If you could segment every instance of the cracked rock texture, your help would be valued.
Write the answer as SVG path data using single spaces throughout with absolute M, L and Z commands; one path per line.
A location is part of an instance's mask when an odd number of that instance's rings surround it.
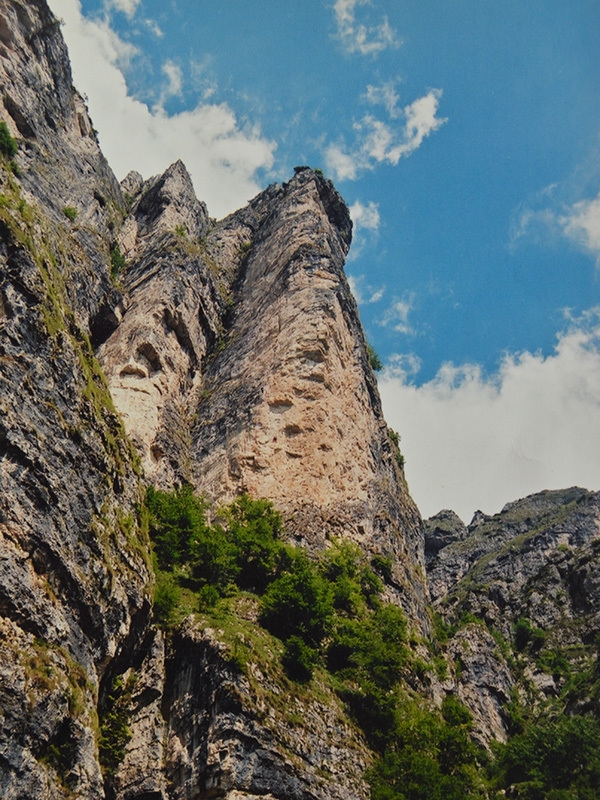
M 133 454 L 90 345 L 88 330 L 111 286 L 106 265 L 109 206 L 120 204 L 120 190 L 99 150 L 82 101 L 72 87 L 68 60 L 57 23 L 43 2 L 1 2 L 0 7 L 0 79 L 3 85 L 0 114 L 20 144 L 15 169 L 1 159 L 0 190 L 3 200 L 0 218 L 0 619 L 0 795 L 5 798 L 104 797 L 104 787 L 98 761 L 96 729 L 98 695 L 112 659 L 136 617 L 148 617 L 150 607 L 144 588 L 151 578 L 133 508 L 140 495 Z M 60 209 L 64 204 L 78 207 L 81 224 L 69 222 Z
M 276 657 L 261 667 L 255 664 L 250 679 L 241 674 L 217 631 L 194 624 L 183 625 L 172 643 L 171 658 L 167 662 L 168 690 L 166 701 L 170 709 L 167 744 L 167 775 L 173 787 L 173 798 L 222 796 L 229 799 L 260 796 L 306 800 L 356 798 L 365 799 L 370 795 L 362 774 L 372 759 L 368 750 L 343 713 L 338 698 L 324 686 L 302 693 L 276 672 Z
M 269 188 L 243 210 L 216 224 L 195 196 L 185 167 L 178 161 L 162 175 L 146 181 L 132 172 L 120 187 L 103 157 L 82 99 L 74 88 L 60 27 L 43 0 L 0 0 L 0 116 L 19 146 L 13 161 L 0 156 L 0 796 L 7 798 L 158 799 L 223 794 L 233 797 L 366 798 L 368 791 L 362 775 L 371 754 L 331 693 L 267 705 L 288 686 L 284 677 L 252 662 L 253 686 L 224 654 L 220 638 L 189 625 L 166 642 L 151 621 L 149 547 L 139 514 L 144 480 L 169 489 L 184 479 L 221 501 L 245 489 L 261 495 L 274 488 L 281 465 L 292 471 L 272 499 L 290 515 L 303 513 L 295 480 L 314 466 L 315 477 L 301 488 L 314 499 L 306 509 L 302 536 L 317 549 L 332 535 L 349 535 L 375 551 L 401 557 L 395 592 L 425 620 L 421 520 L 408 494 L 387 434 L 357 312 L 341 269 L 352 231 L 347 209 L 330 183 L 310 170 L 301 170 L 289 184 Z M 116 703 L 126 714 L 131 735 L 117 768 L 100 767 L 101 727 Z M 256 472 L 244 455 L 255 446 L 257 459 L 273 458 L 272 473 L 250 483 Z M 260 448 L 266 420 L 284 447 Z M 345 466 L 354 456 L 369 474 Z M 251 323 L 262 314 L 268 337 Z M 288 398 L 294 400 L 293 419 L 286 419 Z M 205 457 L 213 443 L 218 459 Z M 279 317 L 285 331 L 272 328 Z
M 506 505 L 500 513 L 489 517 L 478 512 L 468 528 L 451 512 L 444 511 L 426 522 L 429 585 L 434 608 L 447 622 L 460 627 L 447 646 L 460 673 L 452 688 L 473 713 L 479 741 L 505 740 L 508 728 L 507 704 L 515 690 L 522 701 L 537 705 L 556 695 L 566 682 L 569 668 L 577 672 L 592 669 L 597 662 L 596 638 L 600 627 L 600 494 L 575 487 L 566 490 L 541 492 Z M 515 627 L 520 620 L 528 626 L 518 641 Z M 598 712 L 597 701 L 588 700 L 586 708 Z M 556 668 L 556 653 L 563 659 L 561 669 Z M 507 661 L 512 649 L 512 668 Z M 461 628 L 461 620 L 469 622 Z
M 268 187 L 245 208 L 216 224 L 210 222 L 205 207 L 196 200 L 185 167 L 178 161 L 161 177 L 145 182 L 133 174 L 124 179 L 123 189 L 135 202 L 120 234 L 121 251 L 132 259 L 122 277 L 128 308 L 122 322 L 101 346 L 99 354 L 115 402 L 142 456 L 146 474 L 160 487 L 185 479 L 217 502 L 229 501 L 241 492 L 270 498 L 286 517 L 288 534 L 307 547 L 321 550 L 332 537 L 353 538 L 364 550 L 391 557 L 394 565 L 390 592 L 424 628 L 428 625 L 421 520 L 407 488 L 397 448 L 388 433 L 355 302 L 342 269 L 353 228 L 347 208 L 330 182 L 308 168 L 299 168 L 290 183 Z

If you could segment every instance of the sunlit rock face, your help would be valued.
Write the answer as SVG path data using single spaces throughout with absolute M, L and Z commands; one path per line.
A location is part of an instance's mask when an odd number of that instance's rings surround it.
M 229 501 L 242 492 L 271 498 L 286 517 L 288 534 L 309 548 L 323 548 L 331 537 L 353 538 L 367 551 L 391 557 L 395 565 L 393 592 L 416 619 L 426 623 L 424 577 L 414 569 L 423 563 L 421 521 L 407 489 L 397 448 L 388 432 L 355 303 L 342 270 L 350 242 L 352 225 L 346 206 L 330 182 L 309 168 L 299 168 L 290 183 L 270 187 L 244 208 L 219 223 L 210 222 L 204 207 L 196 200 L 185 168 L 178 162 L 162 176 L 145 183 L 136 175 L 127 176 L 122 188 L 134 201 L 120 234 L 121 252 L 132 260 L 121 278 L 129 306 L 121 324 L 98 351 L 116 404 L 143 458 L 146 474 L 160 487 L 186 479 L 215 502 Z
M 544 491 L 506 505 L 499 514 L 490 517 L 478 512 L 467 527 L 451 512 L 444 511 L 425 522 L 428 575 L 433 609 L 451 624 L 460 627 L 447 646 L 460 667 L 460 676 L 449 680 L 445 689 L 454 691 L 473 713 L 477 738 L 486 745 L 493 740 L 505 741 L 510 728 L 509 704 L 516 699 L 537 708 L 558 695 L 571 673 L 593 670 L 597 660 L 596 636 L 600 626 L 600 494 L 576 487 L 564 490 Z M 575 691 L 569 702 L 570 710 L 597 711 L 597 701 L 590 697 L 579 698 Z M 559 653 L 562 668 L 550 665 Z
M 322 547 L 327 536 L 350 537 L 369 550 L 405 558 L 414 565 L 422 562 L 422 544 L 419 515 L 408 494 L 393 441 L 389 438 L 356 307 L 341 267 L 350 242 L 351 224 L 347 209 L 331 184 L 312 170 L 301 169 L 287 185 L 271 187 L 243 210 L 226 221 L 221 237 L 223 250 L 232 236 L 242 242 L 243 254 L 234 291 L 235 302 L 224 335 L 224 346 L 207 365 L 203 391 L 192 435 L 192 457 L 195 481 L 213 496 L 227 500 L 241 491 L 272 498 L 288 519 L 288 530 L 304 545 Z M 398 580 L 409 586 L 415 578 L 398 572 Z

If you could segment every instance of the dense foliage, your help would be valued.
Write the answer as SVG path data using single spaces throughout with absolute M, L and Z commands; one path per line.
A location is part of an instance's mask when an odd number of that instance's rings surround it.
M 5 157 L 11 159 L 18 151 L 18 146 L 16 141 L 11 135 L 6 122 L 0 120 L 0 153 Z
M 391 578 L 391 561 L 378 555 L 369 563 L 357 544 L 334 541 L 319 559 L 311 559 L 304 550 L 284 543 L 282 519 L 270 502 L 242 496 L 213 515 L 206 502 L 185 485 L 173 493 L 149 489 L 146 498 L 156 568 L 155 613 L 159 622 L 167 625 L 176 620 L 182 592 L 192 593 L 197 608 L 209 612 L 222 598 L 243 591 L 257 598 L 260 624 L 283 642 L 282 665 L 290 680 L 310 682 L 317 667 L 325 670 L 377 757 L 367 776 L 372 786 L 372 800 L 455 800 L 509 797 L 521 800 L 588 800 L 600 796 L 600 722 L 589 716 L 541 716 L 534 720 L 515 698 L 512 714 L 514 735 L 507 744 L 497 746 L 495 759 L 472 743 L 470 714 L 453 695 L 447 695 L 440 710 L 431 707 L 418 692 L 436 664 L 416 654 L 407 618 L 399 607 L 382 601 L 383 580 Z M 513 628 L 515 657 L 526 651 L 564 677 L 567 673 L 560 655 L 544 650 L 545 634 L 525 619 L 519 619 Z M 128 734 L 117 697 L 104 724 L 103 744 L 106 762 L 119 753 Z M 453 627 L 437 618 L 438 648 L 464 624 L 481 623 L 465 614 Z
M 131 697 L 135 684 L 135 677 L 133 673 L 125 682 L 121 676 L 114 679 L 100 715 L 99 759 L 105 775 L 114 775 L 125 757 L 125 749 L 132 736 L 129 726 L 129 708 L 131 704 Z
M 512 787 L 512 795 L 520 800 L 592 800 L 600 796 L 600 722 L 595 718 L 584 716 L 562 716 L 552 719 L 543 719 L 533 722 L 506 744 L 499 746 L 493 769 L 494 781 L 498 787 Z

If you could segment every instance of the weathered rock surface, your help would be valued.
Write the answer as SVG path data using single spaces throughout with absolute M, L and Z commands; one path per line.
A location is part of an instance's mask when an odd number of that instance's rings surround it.
M 505 635 L 509 636 L 510 626 L 523 610 L 523 600 L 531 584 L 541 586 L 552 579 L 542 577 L 547 573 L 555 574 L 552 563 L 568 561 L 567 554 L 592 543 L 600 534 L 600 495 L 583 489 L 573 488 L 561 491 L 546 491 L 509 504 L 498 514 L 468 527 L 466 535 L 439 550 L 429 566 L 429 587 L 434 604 L 443 599 L 447 607 L 459 602 L 462 609 L 476 611 Z M 557 618 L 553 601 L 536 614 L 535 623 L 545 628 Z M 579 601 L 569 593 L 561 613 L 574 614 Z
M 0 0 L 1 116 L 20 146 L 14 164 L 0 158 L 0 484 L 0 792 L 4 798 L 111 798 L 126 800 L 201 795 L 220 782 L 231 797 L 366 798 L 363 772 L 370 754 L 334 698 L 287 701 L 274 713 L 265 700 L 264 680 L 273 697 L 283 689 L 260 667 L 254 684 L 224 658 L 218 638 L 189 627 L 166 646 L 150 622 L 148 547 L 138 517 L 141 473 L 113 399 L 137 448 L 148 479 L 165 488 L 187 479 L 220 501 L 243 490 L 268 494 L 289 514 L 303 519 L 291 533 L 320 548 L 331 535 L 350 535 L 373 551 L 402 557 L 395 590 L 425 618 L 424 583 L 414 569 L 422 562 L 421 520 L 408 494 L 386 429 L 355 306 L 341 269 L 352 230 L 347 209 L 329 182 L 304 169 L 287 185 L 271 187 L 245 209 L 218 224 L 210 220 L 181 162 L 148 182 L 131 173 L 120 188 L 101 154 L 82 99 L 74 89 L 59 26 L 43 1 Z M 110 720 L 117 686 L 128 687 L 118 702 L 132 732 L 117 769 L 101 772 L 98 754 L 99 721 Z M 255 470 L 243 454 L 258 444 L 257 459 L 273 458 L 271 475 L 252 481 Z M 117 243 L 128 268 L 111 277 L 110 253 Z M 223 461 L 205 458 L 212 437 Z M 247 420 L 256 428 L 247 436 L 240 426 Z M 255 327 L 262 315 L 268 338 Z M 313 483 L 300 477 L 314 467 Z M 240 381 L 248 380 L 248 391 L 239 395 Z M 109 386 L 94 351 L 101 357 Z
M 0 78 L 2 89 L 0 114 L 20 144 L 15 166 L 0 158 L 0 487 L 0 668 L 1 674 L 0 795 L 7 798 L 104 797 L 103 781 L 98 762 L 96 708 L 103 675 L 135 618 L 149 618 L 150 605 L 144 590 L 151 577 L 140 542 L 134 509 L 140 494 L 133 456 L 89 343 L 89 326 L 110 286 L 107 264 L 109 203 L 120 203 L 120 190 L 100 152 L 80 97 L 72 89 L 67 54 L 57 25 L 44 2 L 15 2 L 0 2 Z M 69 222 L 61 210 L 66 204 L 77 207 L 82 225 Z M 101 191 L 104 205 L 93 196 Z
M 482 746 L 488 746 L 492 740 L 503 742 L 507 740 L 507 720 L 506 707 L 510 700 L 515 679 L 499 649 L 496 641 L 484 626 L 470 624 L 458 631 L 449 644 L 449 652 L 457 668 L 458 677 L 450 683 L 451 690 L 471 712 L 475 723 L 474 730 L 474 737 Z
M 246 207 L 218 224 L 211 224 L 204 207 L 196 200 L 184 166 L 177 162 L 163 176 L 144 183 L 134 174 L 127 177 L 122 188 L 135 202 L 119 236 L 122 252 L 132 259 L 122 277 L 128 304 L 122 323 L 100 348 L 99 356 L 127 430 L 142 453 L 146 474 L 160 487 L 185 479 L 217 502 L 228 501 L 240 493 L 269 497 L 286 516 L 289 535 L 308 547 L 322 549 L 330 537 L 352 538 L 368 551 L 390 557 L 394 565 L 390 591 L 422 626 L 427 624 L 421 519 L 407 489 L 396 447 L 387 430 L 356 307 L 342 269 L 350 241 L 351 222 L 347 208 L 330 182 L 308 168 L 299 168 L 290 183 L 269 187 Z
M 336 696 L 324 686 L 303 692 L 276 673 L 277 659 L 273 656 L 268 664 L 250 654 L 247 669 L 251 679 L 242 674 L 230 649 L 221 641 L 218 630 L 203 628 L 196 622 L 183 625 L 173 641 L 171 655 L 167 663 L 168 689 L 165 703 L 170 708 L 167 747 L 167 771 L 174 799 L 217 796 L 229 799 L 259 796 L 305 800 L 361 800 L 370 796 L 363 774 L 371 759 L 368 749 L 344 715 Z
M 0 5 L 0 117 L 21 144 L 14 160 L 18 168 L 21 200 L 39 204 L 46 219 L 69 232 L 72 246 L 80 251 L 81 258 L 77 270 L 73 270 L 66 285 L 77 320 L 86 327 L 99 314 L 101 304 L 118 305 L 119 299 L 110 283 L 106 267 L 109 244 L 114 226 L 120 221 L 123 202 L 119 186 L 100 150 L 84 101 L 73 87 L 69 60 L 58 22 L 43 0 L 1 0 Z M 69 221 L 63 211 L 67 207 L 77 215 L 74 221 Z
M 440 535 L 440 515 L 425 523 L 425 530 L 433 535 L 433 545 L 427 545 L 430 589 L 435 608 L 447 622 L 460 626 L 463 619 L 470 623 L 455 634 L 447 647 L 460 667 L 459 696 L 473 712 L 480 740 L 505 739 L 507 720 L 506 708 L 513 686 L 522 700 L 537 703 L 558 694 L 570 671 L 593 671 L 597 658 L 595 642 L 600 626 L 600 494 L 575 487 L 567 490 L 542 492 L 506 505 L 500 513 L 489 518 L 479 514 L 465 530 L 445 512 L 446 532 Z M 512 654 L 512 667 L 508 670 L 505 655 Z M 438 547 L 445 535 L 448 545 Z M 481 625 L 473 625 L 473 619 L 481 620 Z
M 193 432 L 192 458 L 196 484 L 218 499 L 230 499 L 241 491 L 271 498 L 286 515 L 289 530 L 300 544 L 323 547 L 327 537 L 351 537 L 367 550 L 391 556 L 395 560 L 398 590 L 413 616 L 422 618 L 425 598 L 421 579 L 413 568 L 423 563 L 421 519 L 409 495 L 393 442 L 389 438 L 355 303 L 341 268 L 350 242 L 351 223 L 347 208 L 329 181 L 309 169 L 299 169 L 290 183 L 270 188 L 214 232 L 227 261 L 232 236 L 242 243 L 242 258 L 235 287 L 233 312 L 225 333 L 225 346 L 207 363 L 202 395 Z
M 157 485 L 168 487 L 178 480 L 191 480 L 190 432 L 202 381 L 201 366 L 209 349 L 216 343 L 221 327 L 221 301 L 215 289 L 199 240 L 209 224 L 206 209 L 196 200 L 186 168 L 178 161 L 163 175 L 137 187 L 137 198 L 119 236 L 123 254 L 131 259 L 130 267 L 121 275 L 128 305 L 120 326 L 100 348 L 98 355 L 108 379 L 114 401 L 122 415 L 128 432 L 142 457 L 145 473 Z M 133 177 L 129 175 L 123 186 L 133 189 Z
M 473 711 L 477 741 L 504 740 L 516 698 L 537 704 L 558 696 L 566 709 L 599 712 L 599 692 L 565 694 L 570 670 L 577 670 L 585 689 L 599 669 L 595 642 L 600 626 L 600 495 L 580 489 L 541 493 L 509 505 L 493 518 L 478 513 L 467 528 L 452 512 L 442 512 L 426 524 L 426 548 L 419 514 L 408 493 L 395 438 L 386 428 L 357 310 L 342 269 L 352 233 L 348 210 L 331 183 L 319 173 L 302 167 L 288 183 L 269 187 L 244 208 L 217 224 L 195 196 L 186 168 L 179 162 L 149 181 L 132 172 L 119 186 L 101 153 L 82 99 L 72 87 L 68 59 L 58 26 L 44 0 L 0 0 L 0 116 L 20 146 L 13 160 L 0 154 L 0 795 L 10 800 L 178 800 L 217 797 L 233 800 L 367 800 L 364 772 L 373 756 L 324 679 L 302 687 L 290 683 L 280 668 L 281 643 L 256 625 L 257 611 L 236 614 L 236 633 L 194 615 L 166 638 L 152 623 L 149 547 L 143 524 L 143 481 L 167 489 L 187 481 L 219 503 L 244 492 L 270 498 L 285 515 L 289 538 L 315 552 L 337 537 L 352 539 L 368 554 L 388 556 L 387 599 L 403 604 L 416 628 L 427 633 L 430 609 L 423 570 L 426 555 L 433 606 L 446 623 L 448 676 L 414 679 L 412 691 L 426 684 L 436 702 L 451 691 Z M 411 642 L 426 657 L 425 642 Z
M 468 532 L 466 527 L 460 518 L 451 510 L 442 510 L 432 517 L 424 521 L 425 553 L 426 564 L 429 570 L 435 562 L 436 557 L 440 551 L 456 541 L 462 540 L 466 537 Z

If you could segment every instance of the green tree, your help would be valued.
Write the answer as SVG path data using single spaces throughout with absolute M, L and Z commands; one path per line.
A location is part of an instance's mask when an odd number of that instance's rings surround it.
M 18 151 L 18 146 L 16 141 L 12 136 L 5 121 L 0 121 L 0 153 L 5 157 L 9 159 L 13 158 Z
M 363 615 L 367 606 L 372 606 L 377 596 L 383 589 L 383 585 L 380 579 L 366 563 L 366 558 L 356 543 L 342 540 L 336 542 L 326 551 L 323 561 L 323 575 L 332 585 L 335 608 L 353 615 Z
M 333 600 L 330 586 L 304 552 L 289 548 L 287 552 L 288 563 L 282 574 L 270 583 L 262 597 L 260 609 L 260 621 L 270 632 L 284 641 L 295 635 L 303 640 L 309 647 L 318 648 L 326 634 L 330 631 L 333 618 Z
M 318 651 L 314 648 L 309 647 L 300 636 L 292 635 L 285 642 L 282 660 L 282 664 L 288 676 L 293 680 L 299 682 L 306 682 L 310 680 L 318 660 Z
M 565 797 L 571 797 L 575 800 L 591 800 L 600 796 L 600 722 L 595 718 L 584 716 L 562 716 L 554 720 L 543 720 L 530 724 L 523 733 L 513 737 L 504 745 L 499 745 L 496 760 L 493 766 L 495 785 L 499 788 L 515 787 L 516 796 L 525 800 L 550 797 L 550 793 L 562 792 Z
M 376 372 L 383 370 L 383 364 L 379 356 L 371 344 L 367 342 L 366 346 L 367 354 L 372 369 Z
M 283 545 L 279 538 L 284 528 L 281 516 L 274 508 L 270 501 L 263 499 L 254 500 L 245 494 L 235 500 L 223 513 L 228 537 L 235 549 L 235 560 L 237 567 L 236 579 L 239 587 L 262 595 L 268 584 L 276 575 L 280 562 Z
M 172 492 L 165 492 L 149 487 L 146 496 L 146 503 L 149 513 L 150 535 L 154 544 L 156 557 L 160 568 L 166 570 L 190 560 L 195 540 L 207 526 L 205 518 L 206 502 L 194 494 L 192 485 L 187 484 Z
M 442 713 L 427 708 L 419 701 L 410 697 L 400 695 L 397 707 L 395 728 L 384 753 L 367 775 L 372 784 L 372 800 L 465 800 L 469 798 L 483 798 L 485 794 L 478 776 L 478 751 L 469 737 L 470 715 L 455 698 L 446 698 L 442 707 Z

